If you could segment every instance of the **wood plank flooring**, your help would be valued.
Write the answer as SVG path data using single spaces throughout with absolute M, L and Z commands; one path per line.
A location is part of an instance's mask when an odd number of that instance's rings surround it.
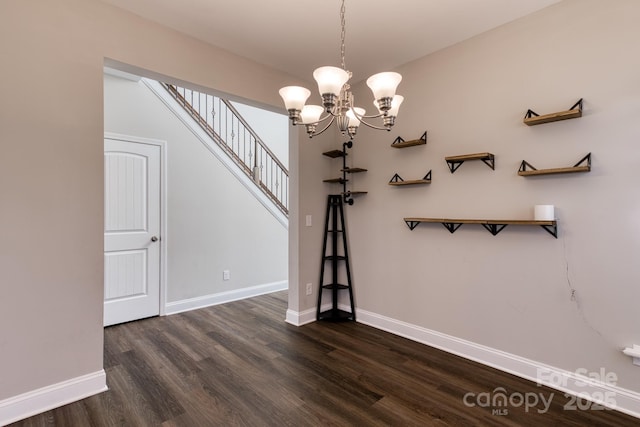
M 12 426 L 284 426 L 625 426 L 640 425 L 640 420 L 609 410 L 563 410 L 569 400 L 561 393 L 429 347 L 356 323 L 315 323 L 298 328 L 285 323 L 286 292 L 272 294 L 166 317 L 153 318 L 105 328 L 105 367 L 109 391 L 16 423 Z M 466 405 L 463 400 L 466 393 L 476 393 L 467 402 L 476 403 L 479 393 L 493 393 L 497 387 L 503 387 L 507 396 L 534 394 L 552 400 L 547 412 L 542 403 L 528 409 L 521 405 L 486 407 Z

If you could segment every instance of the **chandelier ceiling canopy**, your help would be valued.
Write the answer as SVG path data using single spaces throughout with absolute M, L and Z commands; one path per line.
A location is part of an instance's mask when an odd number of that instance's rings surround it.
M 317 68 L 313 73 L 322 101 L 322 105 L 304 105 L 311 93 L 307 88 L 296 86 L 289 86 L 281 88 L 279 92 L 284 101 L 288 113 L 293 125 L 304 124 L 309 138 L 321 134 L 335 122 L 342 134 L 354 138 L 360 124 L 379 130 L 389 130 L 393 127 L 400 106 L 404 98 L 394 92 L 402 79 L 401 74 L 394 72 L 383 72 L 370 76 L 366 82 L 373 93 L 376 114 L 367 115 L 364 108 L 355 106 L 354 96 L 350 89 L 349 81 L 352 73 L 346 70 L 345 61 L 345 36 L 346 32 L 345 13 L 345 0 L 343 0 L 340 11 L 341 27 L 341 68 L 332 66 L 325 66 Z M 373 125 L 364 119 L 381 119 L 383 126 Z M 319 123 L 325 123 L 324 127 L 318 131 Z M 324 112 L 326 116 L 321 117 Z

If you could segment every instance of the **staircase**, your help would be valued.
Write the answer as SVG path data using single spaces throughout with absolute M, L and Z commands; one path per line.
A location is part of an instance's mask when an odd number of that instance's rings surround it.
M 284 215 L 288 217 L 288 202 L 289 180 L 288 171 L 228 100 L 207 94 L 169 84 L 160 83 L 166 90 L 209 136 L 213 142 L 223 150 L 229 157 L 275 205 Z

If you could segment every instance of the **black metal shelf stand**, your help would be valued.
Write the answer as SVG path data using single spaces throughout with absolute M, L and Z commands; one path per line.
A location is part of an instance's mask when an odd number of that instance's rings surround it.
M 335 321 L 355 321 L 355 311 L 350 267 L 343 207 L 343 195 L 329 195 L 327 206 L 321 264 L 316 320 Z M 339 291 L 348 291 L 351 313 L 338 308 Z M 332 305 L 329 310 L 321 312 L 323 291 L 330 290 Z M 340 263 L 344 263 L 346 274 L 346 284 L 339 283 L 339 271 Z M 325 269 L 328 263 L 331 270 L 330 282 L 325 284 Z M 327 244 L 330 237 L 331 242 L 330 253 L 327 255 Z M 339 243 L 340 239 L 342 243 L 342 252 L 339 251 Z

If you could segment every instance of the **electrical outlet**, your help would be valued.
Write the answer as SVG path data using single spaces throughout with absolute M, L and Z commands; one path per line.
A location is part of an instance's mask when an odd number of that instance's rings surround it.
M 230 280 L 230 271 L 228 270 L 223 270 L 223 280 L 226 281 Z
M 311 295 L 313 290 L 312 283 L 307 283 L 306 286 L 306 295 Z
M 306 225 L 307 227 L 311 227 L 312 225 L 312 215 L 306 215 Z

